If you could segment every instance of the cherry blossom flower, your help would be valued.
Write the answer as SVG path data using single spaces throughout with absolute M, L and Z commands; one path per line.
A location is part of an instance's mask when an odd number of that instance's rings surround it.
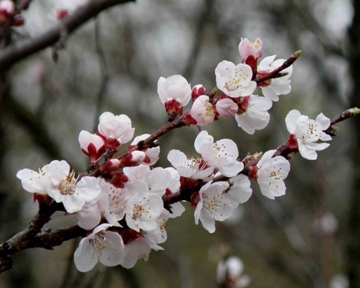
M 76 266 L 79 271 L 84 272 L 90 271 L 96 264 L 99 260 L 104 266 L 114 266 L 118 265 L 123 261 L 122 257 L 124 246 L 123 241 L 121 237 L 118 233 L 107 230 L 113 225 L 107 224 L 101 224 L 94 229 L 91 234 L 84 238 L 80 241 L 79 245 L 74 254 L 74 261 Z
M 53 173 L 57 176 L 59 181 L 67 176 L 69 169 L 68 164 L 63 160 L 61 161 L 55 160 L 39 169 L 39 174 L 35 171 L 28 169 L 23 169 L 17 172 L 16 177 L 20 179 L 23 187 L 27 191 L 33 193 L 48 195 L 48 188 L 52 181 Z
M 262 194 L 270 199 L 274 199 L 285 194 L 286 189 L 285 185 L 284 180 L 287 176 L 290 170 L 290 164 L 288 160 L 281 156 L 272 157 L 276 150 L 270 150 L 265 153 L 257 164 L 257 181 L 260 187 Z
M 216 80 L 216 84 L 219 89 L 229 97 L 234 97 L 247 96 L 252 94 L 256 88 L 256 81 L 251 81 L 252 77 L 252 70 L 250 66 L 241 63 L 237 65 L 229 61 L 224 60 L 218 64 L 215 70 Z
M 86 202 L 90 202 L 96 199 L 99 195 L 101 191 L 99 184 L 100 179 L 95 177 L 88 176 L 82 177 L 79 182 L 74 171 L 70 171 L 70 166 L 64 161 L 62 161 L 57 163 L 58 166 L 53 168 L 51 172 L 50 183 L 47 189 L 47 194 L 52 198 L 58 203 L 63 203 L 65 208 L 68 213 L 73 213 L 81 210 Z
M 125 209 L 126 215 L 125 219 L 128 227 L 138 232 L 141 230 L 148 231 L 155 229 L 157 226 L 157 220 L 162 212 L 163 208 L 163 203 L 162 199 L 158 194 L 154 193 L 150 193 L 148 187 L 145 182 L 137 180 L 131 183 L 127 183 L 124 189 L 127 189 L 132 192 L 132 196 L 127 200 Z
M 89 157 L 90 162 L 95 162 L 105 151 L 105 141 L 99 136 L 98 135 L 89 133 L 88 131 L 82 130 L 79 135 L 78 139 L 82 152 Z
M 241 40 L 238 47 L 239 53 L 243 60 L 244 63 L 251 55 L 254 59 L 258 59 L 262 54 L 261 55 L 262 45 L 263 45 L 262 41 L 258 38 L 253 42 L 251 42 L 246 38 L 242 39 Z
M 134 128 L 132 128 L 131 120 L 128 116 L 123 114 L 119 115 L 115 115 L 110 112 L 105 112 L 100 115 L 99 120 L 98 130 L 100 134 L 100 136 L 104 137 L 106 143 L 108 147 L 112 147 L 116 152 L 120 145 L 121 144 L 126 143 L 132 139 L 134 132 Z
M 237 161 L 238 155 L 238 149 L 234 141 L 229 139 L 225 139 L 219 140 L 215 142 L 212 136 L 208 134 L 208 132 L 204 130 L 199 133 L 195 140 L 194 146 L 197 152 L 201 154 L 203 159 L 208 166 L 214 167 L 218 169 L 223 175 L 228 177 L 232 177 L 236 175 L 241 171 L 242 171 L 244 166 L 242 162 Z
M 157 84 L 157 91 L 161 101 L 165 106 L 167 114 L 172 113 L 178 113 L 182 114 L 183 105 L 184 106 L 188 104 L 191 98 L 191 86 L 183 76 L 179 75 L 174 75 L 167 78 L 160 77 Z
M 270 119 L 270 115 L 268 112 L 272 105 L 272 103 L 269 99 L 255 95 L 252 95 L 248 97 L 241 98 L 242 102 L 241 107 L 242 113 L 234 115 L 239 127 L 249 134 L 254 134 L 256 130 L 260 130 L 264 128 L 268 125 Z
M 195 223 L 198 224 L 199 220 L 200 220 L 204 228 L 210 233 L 215 232 L 215 221 L 223 221 L 231 216 L 234 209 L 238 207 L 239 203 L 233 200 L 237 198 L 237 196 L 233 194 L 236 193 L 235 190 L 228 189 L 229 187 L 229 183 L 224 181 L 217 182 L 209 182 L 202 186 L 199 192 L 198 191 L 199 196 L 194 215 L 195 219 Z
M 235 256 L 231 256 L 219 262 L 217 268 L 217 281 L 220 286 L 223 286 L 236 288 L 245 287 L 249 285 L 252 279 L 247 275 L 242 275 L 244 269 L 244 265 L 240 258 Z
M 132 195 L 131 191 L 121 188 L 117 188 L 110 183 L 103 180 L 101 180 L 99 184 L 101 188 L 101 193 L 99 198 L 92 202 L 85 204 L 81 210 L 77 213 L 78 225 L 84 229 L 89 230 L 93 228 L 100 223 L 100 220 L 103 216 L 111 225 L 121 227 L 118 221 L 122 220 L 125 215 L 125 206 L 127 201 Z
M 169 161 L 178 172 L 180 176 L 189 178 L 190 177 L 194 179 L 205 179 L 211 175 L 214 171 L 214 167 L 208 167 L 201 158 L 188 158 L 183 152 L 174 149 L 169 151 L 167 158 Z
M 215 111 L 212 104 L 210 103 L 209 98 L 208 96 L 204 95 L 197 97 L 194 102 L 190 111 L 191 117 L 196 121 L 196 125 L 200 126 L 204 126 L 210 124 L 214 121 L 215 115 Z
M 285 120 L 287 128 L 290 134 L 295 136 L 299 151 L 301 156 L 309 160 L 313 160 L 317 159 L 317 152 L 325 149 L 331 144 L 325 143 L 315 143 L 319 140 L 324 141 L 329 141 L 332 139 L 331 136 L 322 131 L 330 127 L 331 120 L 322 114 L 322 113 L 317 116 L 315 120 L 309 119 L 308 116 L 303 115 L 297 110 L 291 110 L 286 117 Z
M 264 96 L 270 99 L 275 102 L 279 100 L 279 95 L 285 95 L 291 92 L 290 78 L 292 74 L 293 68 L 294 67 L 290 66 L 280 72 L 288 74 L 280 77 L 267 80 L 261 83 L 260 86 L 262 90 Z M 279 67 L 284 63 L 285 59 L 279 59 L 275 60 L 276 55 L 272 55 L 274 56 L 269 56 L 264 58 L 259 64 L 258 69 L 258 75 L 262 76 L 265 75 Z
M 130 181 L 140 180 L 144 182 L 148 185 L 150 192 L 158 194 L 159 196 L 163 196 L 165 192 L 166 188 L 170 187 L 171 181 L 171 174 L 166 170 L 160 167 L 157 167 L 152 169 L 148 166 L 141 165 L 134 167 L 125 167 L 123 171 Z

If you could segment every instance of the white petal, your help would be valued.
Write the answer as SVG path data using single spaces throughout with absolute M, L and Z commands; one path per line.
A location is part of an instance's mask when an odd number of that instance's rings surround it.
M 301 113 L 297 110 L 291 110 L 287 115 L 285 119 L 287 129 L 290 134 L 295 134 L 296 128 L 296 124 L 298 120 L 301 115 Z

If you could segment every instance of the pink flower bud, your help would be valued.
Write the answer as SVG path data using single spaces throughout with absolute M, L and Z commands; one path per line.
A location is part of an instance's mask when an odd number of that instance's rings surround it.
M 121 166 L 124 167 L 136 166 L 140 164 L 146 159 L 146 155 L 145 152 L 136 150 L 127 155 L 123 158 L 121 160 Z
M 195 85 L 192 89 L 192 101 L 194 101 L 200 96 L 205 94 L 206 92 L 206 91 L 205 87 L 201 84 L 199 84 Z
M 0 2 L 0 12 L 2 13 L 6 13 L 8 15 L 12 14 L 14 12 L 15 6 L 13 1 L 7 0 L 5 0 Z
M 226 98 L 219 100 L 216 104 L 216 109 L 218 113 L 220 116 L 221 117 L 225 118 L 234 116 L 238 110 L 238 104 L 234 102 L 231 98 Z
M 120 165 L 120 160 L 119 160 L 115 158 L 111 158 L 113 159 L 108 159 L 100 168 L 100 172 L 102 173 L 106 173 L 115 171 L 119 169 Z
M 254 42 L 250 42 L 247 38 L 243 38 L 239 44 L 239 47 L 238 47 L 241 58 L 242 56 L 243 62 L 246 62 L 247 58 L 251 56 L 256 59 L 258 59 L 262 54 L 261 55 L 262 46 L 262 42 L 258 37 Z
M 196 125 L 203 126 L 209 124 L 213 122 L 215 118 L 215 111 L 212 104 L 210 103 L 209 98 L 208 96 L 204 95 L 202 95 L 197 98 L 194 102 L 190 112 L 192 118 L 196 120 Z
M 89 156 L 90 161 L 91 163 L 96 162 L 96 161 L 105 151 L 105 143 L 103 139 L 99 136 L 98 135 L 89 133 L 88 131 L 82 130 L 79 135 L 79 138 L 78 138 L 81 149 L 85 155 Z

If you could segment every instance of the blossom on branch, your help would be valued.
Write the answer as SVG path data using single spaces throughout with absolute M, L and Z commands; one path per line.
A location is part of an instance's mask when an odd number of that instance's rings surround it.
M 131 120 L 128 116 L 123 114 L 119 115 L 115 115 L 110 112 L 105 112 L 100 115 L 99 119 L 99 123 L 98 127 L 99 135 L 104 138 L 107 147 L 114 149 L 115 153 L 119 149 L 120 145 L 127 142 L 131 140 L 134 134 L 134 128 L 130 125 L 132 125 Z
M 263 46 L 261 39 L 257 38 L 254 42 L 251 42 L 246 38 L 242 39 L 241 40 L 238 47 L 239 53 L 242 58 L 244 63 L 246 63 L 247 59 L 251 56 L 254 60 L 260 58 L 262 55 L 261 51 L 262 49 L 262 44 Z
M 287 74 L 281 77 L 269 79 L 264 81 L 259 84 L 262 90 L 263 95 L 268 98 L 275 102 L 279 100 L 279 95 L 285 95 L 291 92 L 290 78 L 292 74 L 293 68 L 294 67 L 290 66 L 280 72 L 285 74 Z M 263 76 L 271 72 L 279 67 L 284 63 L 285 59 L 279 59 L 275 60 L 276 55 L 272 55 L 274 56 L 269 56 L 264 58 L 259 64 L 258 69 L 258 75 Z
M 252 94 L 256 88 L 256 82 L 251 80 L 253 75 L 251 67 L 248 65 L 241 63 L 237 65 L 229 61 L 224 60 L 218 64 L 215 70 L 216 80 L 216 84 L 219 89 L 229 97 L 234 97 L 247 96 Z
M 190 85 L 184 77 L 180 75 L 174 75 L 167 78 L 160 77 L 157 84 L 157 91 L 161 101 L 164 105 L 168 114 L 174 114 L 174 115 L 178 114 L 182 115 L 183 107 L 187 105 L 190 102 L 192 90 Z
M 39 169 L 39 173 L 35 171 L 28 169 L 23 169 L 18 171 L 15 177 L 19 178 L 24 189 L 29 192 L 34 193 L 48 195 L 48 188 L 51 182 L 52 172 L 60 178 L 56 179 L 59 181 L 67 176 L 68 172 L 68 164 L 63 160 L 61 161 L 55 160 Z
M 239 127 L 249 134 L 254 134 L 256 130 L 260 130 L 265 128 L 268 124 L 270 120 L 270 115 L 268 111 L 272 106 L 272 102 L 267 98 L 255 95 L 251 95 L 251 96 L 240 98 L 240 108 L 238 112 L 235 116 L 235 120 L 237 121 Z
M 193 104 L 191 109 L 190 112 L 191 117 L 196 121 L 196 125 L 200 126 L 204 126 L 210 124 L 214 121 L 215 117 L 215 110 L 213 106 L 209 101 L 209 97 L 205 95 L 200 95 L 202 96 L 197 97 Z
M 96 162 L 101 155 L 105 152 L 105 142 L 103 138 L 96 134 L 92 134 L 87 131 L 83 130 L 82 130 L 79 135 L 78 139 L 82 152 L 89 157 L 90 162 Z
M 325 116 L 321 113 L 317 116 L 315 120 L 307 118 L 309 116 L 302 115 L 299 111 L 294 109 L 290 111 L 287 115 L 285 119 L 287 129 L 291 135 L 288 142 L 289 147 L 300 152 L 301 156 L 309 160 L 313 160 L 317 159 L 317 152 L 326 149 L 331 144 L 325 143 L 315 143 L 319 140 L 324 141 L 328 141 L 332 140 L 331 136 L 322 131 L 330 127 L 330 119 Z
M 244 166 L 242 162 L 236 161 L 239 155 L 237 146 L 236 146 L 235 142 L 229 139 L 224 139 L 214 142 L 214 138 L 210 135 L 204 130 L 199 133 L 196 138 L 194 144 L 196 151 L 202 155 L 202 158 L 208 166 L 217 168 L 219 172 L 228 177 L 232 177 L 236 175 L 241 171 L 242 171 Z
M 280 196 L 285 195 L 286 187 L 284 181 L 288 174 L 290 170 L 290 164 L 288 160 L 281 156 L 272 157 L 276 150 L 270 150 L 265 153 L 257 164 L 256 166 L 257 170 L 256 178 L 261 190 L 261 193 L 265 196 L 270 199 L 274 199 Z
M 210 233 L 215 232 L 215 221 L 223 221 L 230 217 L 234 209 L 236 209 L 240 203 L 243 203 L 247 201 L 251 195 L 250 181 L 245 175 L 239 175 L 230 179 L 230 184 L 224 181 L 212 182 L 211 181 L 202 186 L 200 190 L 196 196 L 192 198 L 192 204 L 196 205 L 194 216 L 196 225 L 200 221 L 205 229 Z
M 116 232 L 108 231 L 108 229 L 113 226 L 109 224 L 101 224 L 93 230 L 91 234 L 84 238 L 80 241 L 79 245 L 74 254 L 74 258 L 75 264 L 78 270 L 82 272 L 86 272 L 91 270 L 96 264 L 99 260 L 104 266 L 115 266 L 120 264 L 122 260 L 123 254 L 124 244 L 122 239 L 120 235 Z

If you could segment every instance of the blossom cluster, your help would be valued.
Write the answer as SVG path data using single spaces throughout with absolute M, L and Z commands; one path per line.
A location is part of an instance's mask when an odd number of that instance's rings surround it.
M 140 135 L 133 139 L 135 130 L 129 117 L 125 115 L 116 115 L 105 111 L 99 118 L 98 130 L 95 134 L 82 130 L 78 138 L 81 150 L 88 157 L 91 164 L 88 171 L 77 176 L 66 161 L 53 161 L 36 172 L 28 169 L 20 170 L 17 175 L 26 191 L 33 193 L 36 200 L 42 203 L 61 202 L 66 214 L 76 214 L 78 226 L 86 231 L 86 236 L 81 241 L 74 255 L 75 264 L 79 271 L 85 272 L 91 270 L 98 261 L 107 266 L 121 265 L 127 268 L 133 267 L 139 259 L 148 259 L 150 251 L 164 249 L 160 246 L 167 238 L 165 227 L 168 220 L 180 216 L 185 209 L 180 201 L 189 201 L 194 208 L 195 224 L 200 223 L 210 233 L 215 232 L 215 221 L 223 221 L 231 216 L 232 212 L 242 203 L 248 201 L 252 194 L 251 179 L 257 182 L 263 195 L 270 199 L 284 195 L 286 190 L 284 181 L 290 170 L 290 162 L 276 150 L 250 155 L 241 160 L 235 141 L 228 139 L 216 140 L 204 129 L 195 138 L 194 147 L 199 156 L 188 157 L 181 150 L 171 149 L 166 156 L 172 167 L 155 167 L 160 154 L 160 147 L 156 140 L 161 133 Z M 157 90 L 170 122 L 188 126 L 195 125 L 200 128 L 222 118 L 233 116 L 241 129 L 250 134 L 266 127 L 270 119 L 269 111 L 273 102 L 279 100 L 279 96 L 288 94 L 291 90 L 290 81 L 292 66 L 283 67 L 284 59 L 275 60 L 275 56 L 265 57 L 257 66 L 257 61 L 261 57 L 262 41 L 256 38 L 255 43 L 243 38 L 238 46 L 242 63 L 236 64 L 225 60 L 220 62 L 215 69 L 216 88 L 209 93 L 201 83 L 192 87 L 184 77 L 177 75 L 159 79 Z M 290 150 L 310 160 L 316 159 L 317 151 L 325 149 L 329 144 L 316 142 L 332 140 L 330 136 L 322 132 L 330 126 L 330 120 L 321 113 L 314 121 L 296 110 L 291 110 L 286 118 L 286 125 L 290 134 L 287 144 Z M 188 112 L 184 113 L 184 107 L 192 101 L 192 105 Z M 270 75 L 277 69 L 282 72 L 274 78 Z M 257 88 L 261 89 L 263 96 L 253 94 Z M 163 135 L 170 130 L 166 125 L 162 129 Z M 122 146 L 134 139 L 126 148 Z

